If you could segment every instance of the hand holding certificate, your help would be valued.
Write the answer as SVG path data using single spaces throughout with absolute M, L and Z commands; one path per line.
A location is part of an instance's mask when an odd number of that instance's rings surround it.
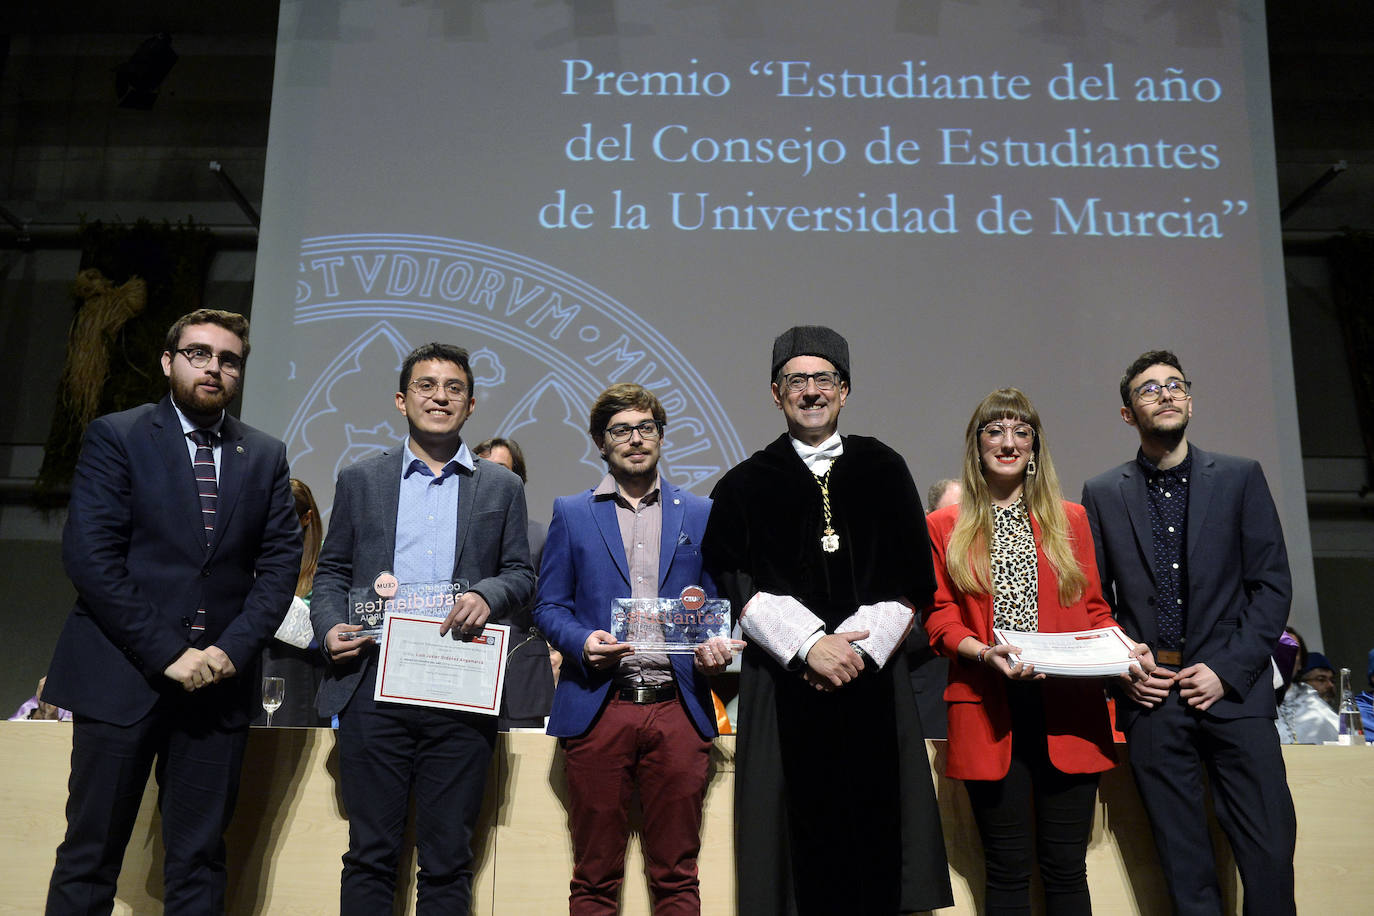
M 1058 633 L 1025 632 L 997 629 L 993 633 L 998 645 L 1013 645 L 1021 651 L 1007 655 L 1009 663 L 1031 665 L 1038 674 L 1066 677 L 1103 677 L 1129 674 L 1133 666 L 1139 669 L 1139 663 L 1134 653 L 1135 645 L 1117 626 L 1099 629 Z

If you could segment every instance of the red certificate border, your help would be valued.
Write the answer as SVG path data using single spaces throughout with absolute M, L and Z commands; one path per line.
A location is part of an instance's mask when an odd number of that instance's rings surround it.
M 502 660 L 490 704 L 480 705 L 446 701 L 427 698 L 387 694 L 385 682 L 385 655 L 380 652 L 377 660 L 378 668 L 378 686 L 375 699 L 434 708 L 445 708 L 469 711 L 495 716 L 499 713 L 499 703 L 505 678 L 506 646 L 509 640 L 509 629 L 506 625 L 485 625 L 481 636 L 495 639 Z M 436 629 L 444 623 L 442 619 L 407 615 L 388 612 L 383 621 L 383 651 L 390 648 L 391 623 L 395 620 L 433 625 Z
M 1099 638 L 1110 635 L 1116 637 L 1127 650 L 1129 656 L 1133 644 L 1125 635 L 1118 624 L 1105 627 L 1072 631 L 1042 631 L 1045 635 L 1068 636 L 1079 638 L 1090 637 Z M 1006 644 L 1011 642 L 1007 635 L 1017 632 L 994 627 L 993 634 L 1000 644 Z M 1053 664 L 1055 668 L 1065 669 L 1097 667 L 1095 665 L 1085 663 L 1062 662 Z

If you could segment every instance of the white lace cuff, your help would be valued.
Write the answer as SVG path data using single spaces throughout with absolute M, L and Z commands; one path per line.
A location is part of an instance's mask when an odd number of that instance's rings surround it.
M 758 645 L 784 667 L 795 667 L 797 653 L 810 636 L 824 629 L 824 622 L 791 596 L 757 592 L 745 606 L 740 618 L 740 628 L 747 638 Z
M 884 601 L 871 605 L 860 606 L 857 611 L 836 627 L 836 632 L 869 631 L 869 636 L 854 643 L 865 651 L 881 670 L 892 655 L 902 644 L 914 620 L 913 609 L 902 601 Z

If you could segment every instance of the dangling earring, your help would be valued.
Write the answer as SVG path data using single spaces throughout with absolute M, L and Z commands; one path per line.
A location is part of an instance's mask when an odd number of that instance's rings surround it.
M 1029 460 L 1025 472 L 1027 476 L 1034 476 L 1037 472 L 1037 467 L 1035 458 L 1033 455 Z

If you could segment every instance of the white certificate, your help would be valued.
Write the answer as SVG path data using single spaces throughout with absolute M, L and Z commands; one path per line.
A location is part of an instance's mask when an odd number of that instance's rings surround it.
M 997 643 L 1017 646 L 1022 652 L 1008 656 L 1010 662 L 1032 664 L 1037 672 L 1049 675 L 1073 677 L 1101 677 L 1126 673 L 1134 663 L 1130 654 L 1133 644 L 1117 626 L 1107 628 L 1057 633 L 1027 632 L 998 629 L 993 631 Z
M 443 637 L 438 634 L 444 619 L 388 612 L 382 624 L 374 700 L 466 711 L 494 716 L 498 714 L 504 684 L 505 658 L 510 638 L 510 626 L 487 623 L 480 634 L 458 639 L 456 628 Z

